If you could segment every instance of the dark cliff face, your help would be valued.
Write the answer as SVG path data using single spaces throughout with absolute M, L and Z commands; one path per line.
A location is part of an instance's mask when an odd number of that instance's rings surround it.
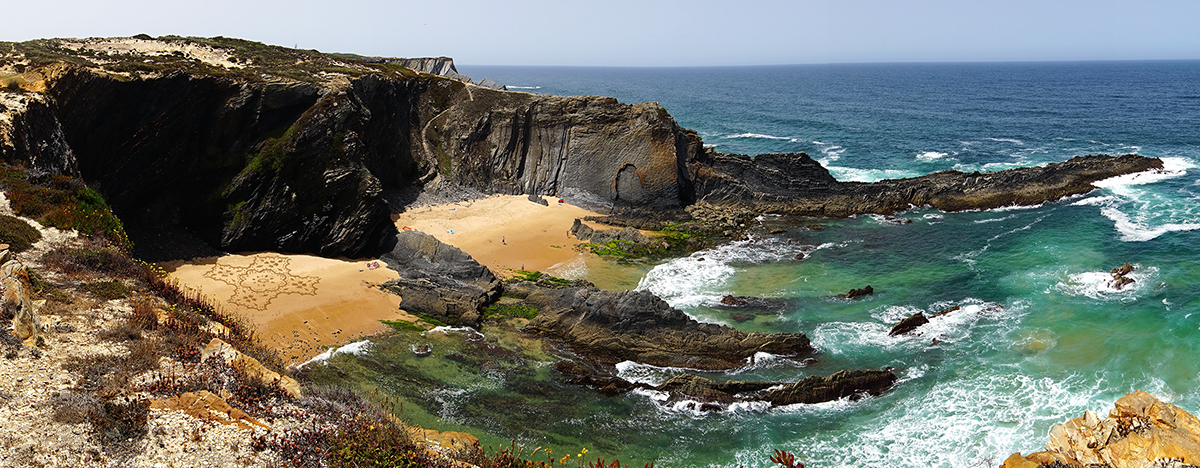
M 678 126 L 656 102 L 624 105 L 611 98 L 588 96 L 567 97 L 545 96 L 463 87 L 456 91 L 454 105 L 431 119 L 425 132 L 427 157 L 438 160 L 449 181 L 491 193 L 554 195 L 575 198 L 584 204 L 677 208 L 692 202 L 690 176 L 680 162 L 702 147 L 695 133 Z
M 502 91 L 417 72 L 390 63 L 370 63 L 230 39 L 174 38 L 151 42 L 173 53 L 125 56 L 102 51 L 122 45 L 120 38 L 73 41 L 48 40 L 17 44 L 0 51 L 0 70 L 16 70 L 18 61 L 28 88 L 41 93 L 0 110 L 0 155 L 4 160 L 44 171 L 77 174 L 101 192 L 126 224 L 135 244 L 157 231 L 184 232 L 222 250 L 264 250 L 359 256 L 382 254 L 397 232 L 388 214 L 404 209 L 405 197 L 384 197 L 393 189 L 476 190 L 485 193 L 555 195 L 592 208 L 676 209 L 702 200 L 718 205 L 740 205 L 750 210 L 829 216 L 891 212 L 922 204 L 952 210 L 1038 203 L 1089 190 L 1096 179 L 1162 166 L 1158 160 L 1136 157 L 1079 159 L 1043 168 L 1026 168 L 991 174 L 938 173 L 919 178 L 864 184 L 839 182 L 805 154 L 742 156 L 707 152 L 695 132 L 681 128 L 657 103 L 621 104 L 614 99 L 594 96 L 561 97 Z M 208 44 L 200 56 L 180 44 Z
M 442 188 L 464 187 L 490 193 L 558 195 L 597 207 L 619 205 L 673 208 L 691 202 L 690 180 L 678 152 L 700 149 L 699 137 L 679 127 L 656 103 L 624 105 L 611 98 L 538 96 L 483 88 L 436 76 L 371 73 L 325 82 L 174 72 L 132 77 L 69 64 L 56 64 L 46 75 L 42 106 L 19 114 L 21 145 L 4 158 L 54 172 L 76 171 L 104 194 L 138 243 L 140 234 L 183 230 L 222 250 L 267 250 L 358 256 L 382 253 L 395 231 L 388 214 L 404 208 L 384 201 L 384 191 L 433 183 Z M 25 140 L 59 141 L 57 148 L 26 144 Z

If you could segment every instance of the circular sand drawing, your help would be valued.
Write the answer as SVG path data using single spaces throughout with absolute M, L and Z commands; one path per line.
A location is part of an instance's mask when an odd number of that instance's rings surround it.
M 234 293 L 228 302 L 252 309 L 265 310 L 272 300 L 282 294 L 315 295 L 319 277 L 294 275 L 290 269 L 290 260 L 282 256 L 256 256 L 249 266 L 240 266 L 221 264 L 220 260 L 203 276 L 234 286 Z

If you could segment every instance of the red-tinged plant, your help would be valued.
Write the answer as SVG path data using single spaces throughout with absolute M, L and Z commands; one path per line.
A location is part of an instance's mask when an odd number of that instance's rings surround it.
M 776 449 L 774 454 L 770 459 L 771 462 L 778 464 L 785 468 L 803 468 L 804 464 L 795 462 L 795 456 L 789 452 Z
M 628 465 L 620 465 L 619 460 L 613 460 L 611 464 L 605 465 L 604 458 L 600 458 L 589 463 L 588 468 L 628 468 Z M 644 465 L 644 468 L 653 468 L 654 464 L 652 463 L 648 463 Z

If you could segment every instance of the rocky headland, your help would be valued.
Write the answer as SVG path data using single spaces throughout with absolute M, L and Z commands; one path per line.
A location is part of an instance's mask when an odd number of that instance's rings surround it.
M 82 176 L 100 189 L 135 240 L 190 238 L 225 251 L 262 250 L 360 256 L 384 253 L 396 233 L 388 214 L 404 210 L 421 191 L 551 195 L 590 207 L 679 210 L 700 201 L 754 211 L 832 216 L 891 212 L 924 205 L 951 211 L 1043 202 L 1092 190 L 1091 181 L 1161 167 L 1158 158 L 1090 156 L 1042 167 L 983 174 L 948 171 L 917 178 L 864 183 L 840 182 L 806 154 L 728 155 L 705 149 L 697 133 L 679 126 L 658 103 L 622 104 L 611 98 L 591 96 L 562 97 L 503 91 L 407 68 L 398 61 L 323 54 L 224 38 L 144 38 L 52 39 L 0 44 L 0 73 L 5 85 L 0 123 L 0 158 L 41 171 Z M 420 67 L 445 72 L 453 68 L 434 60 Z
M 538 312 L 523 329 L 581 359 L 558 370 L 574 382 L 619 391 L 640 387 L 610 375 L 613 364 L 624 361 L 707 370 L 724 370 L 746 365 L 758 352 L 800 359 L 814 353 L 807 337 L 798 333 L 746 333 L 727 326 L 699 323 L 647 291 L 605 291 L 584 285 L 507 286 L 466 254 L 419 232 L 399 231 L 390 218 L 429 194 L 549 195 L 616 215 L 603 220 L 627 230 L 600 234 L 576 227 L 575 235 L 605 241 L 646 241 L 636 229 L 663 229 L 690 222 L 703 224 L 705 232 L 731 239 L 743 233 L 747 219 L 762 213 L 841 217 L 867 213 L 889 214 L 922 205 L 950 211 L 1043 203 L 1094 189 L 1093 181 L 1162 167 L 1162 160 L 1137 156 L 1085 156 L 1046 166 L 989 173 L 940 172 L 923 177 L 867 183 L 839 182 L 807 154 L 728 155 L 706 149 L 696 132 L 680 127 L 658 103 L 623 104 L 612 98 L 540 96 L 473 84 L 443 59 L 416 60 L 332 55 L 231 39 L 140 36 L 108 39 L 49 39 L 0 45 L 0 160 L 36 180 L 83 179 L 100 194 L 127 229 L 137 256 L 149 261 L 189 257 L 220 251 L 269 251 L 357 257 L 382 256 L 401 277 L 383 286 L 403 297 L 402 307 L 446 323 L 479 326 L 486 308 L 507 292 Z M 705 405 L 752 401 L 781 405 L 881 394 L 898 380 L 888 369 L 838 372 L 828 377 L 810 376 L 798 382 L 714 382 L 692 374 L 651 389 Z M 175 407 L 192 406 L 211 395 L 176 394 Z M 188 361 L 197 361 L 204 343 L 188 343 Z M 204 387 L 220 397 L 220 386 Z

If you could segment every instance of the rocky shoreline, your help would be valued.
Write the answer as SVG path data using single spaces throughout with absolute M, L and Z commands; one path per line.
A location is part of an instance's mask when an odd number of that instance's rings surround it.
M 171 241 L 225 251 L 252 250 L 313 253 L 324 256 L 381 256 L 400 277 L 381 287 L 402 296 L 401 308 L 444 323 L 479 327 L 486 309 L 505 294 L 538 312 L 522 330 L 541 337 L 572 358 L 555 367 L 565 380 L 613 394 L 638 388 L 668 393 L 670 401 L 695 401 L 701 410 L 715 410 L 734 403 L 759 402 L 777 406 L 883 394 L 899 380 L 891 369 L 842 371 L 792 382 L 717 382 L 687 373 L 655 387 L 614 377 L 613 366 L 621 361 L 713 371 L 745 367 L 759 352 L 800 360 L 816 352 L 801 333 L 748 333 L 726 326 L 700 323 L 646 291 L 606 291 L 584 285 L 506 285 L 467 254 L 417 231 L 398 231 L 389 216 L 437 193 L 551 195 L 613 214 L 596 220 L 624 228 L 617 233 L 595 232 L 578 224 L 569 231 L 578 237 L 608 242 L 658 242 L 637 231 L 692 226 L 715 242 L 745 236 L 747 220 L 764 213 L 840 217 L 862 214 L 891 214 L 921 205 L 951 211 L 1039 204 L 1090 191 L 1099 179 L 1162 168 L 1162 160 L 1137 156 L 1081 156 L 1058 164 L 990 173 L 946 171 L 915 178 L 864 183 L 840 182 L 806 153 L 734 155 L 707 150 L 696 132 L 680 127 L 658 103 L 622 104 L 611 98 L 538 96 L 501 90 L 407 69 L 386 61 L 364 61 L 280 48 L 253 55 L 241 40 L 229 42 L 225 62 L 199 64 L 172 56 L 95 57 L 54 39 L 15 44 L 0 56 L 0 71 L 21 76 L 16 90 L 0 91 L 0 159 L 28 171 L 81 177 L 93 182 L 133 233 L 135 243 L 167 232 Z M 919 327 L 922 315 L 893 332 L 903 334 Z M 848 292 L 847 299 L 872 293 L 869 286 Z M 751 305 L 752 300 L 733 298 L 729 306 Z

